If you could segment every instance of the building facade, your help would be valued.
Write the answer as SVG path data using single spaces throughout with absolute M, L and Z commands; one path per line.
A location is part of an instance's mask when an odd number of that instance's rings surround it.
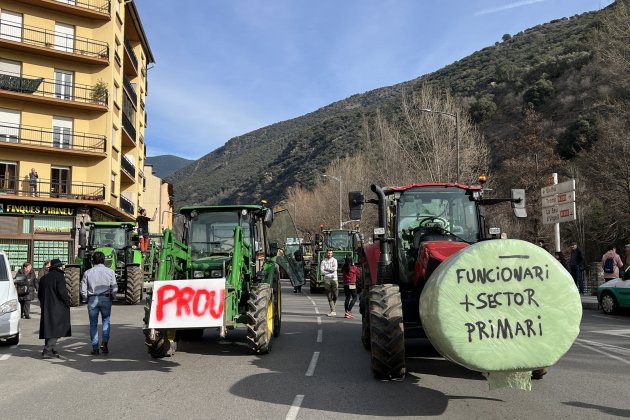
M 71 262 L 75 254 L 75 228 L 87 220 L 133 221 L 142 202 L 145 182 L 143 168 L 146 155 L 144 132 L 147 122 L 145 103 L 148 88 L 147 67 L 155 62 L 133 0 L 0 0 L 0 249 L 7 250 L 13 270 L 24 261 L 32 261 L 37 268 L 45 259 L 56 258 Z
M 173 188 L 171 184 L 156 176 L 153 172 L 153 167 L 150 165 L 145 165 L 145 176 L 146 182 L 144 200 L 144 207 L 147 212 L 147 216 L 150 217 L 157 211 L 155 220 L 149 223 L 149 231 L 151 234 L 160 233 L 166 228 L 172 228 L 173 204 Z

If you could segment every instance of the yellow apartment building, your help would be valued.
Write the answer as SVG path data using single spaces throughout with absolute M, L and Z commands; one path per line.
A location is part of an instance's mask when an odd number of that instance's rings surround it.
M 0 249 L 7 251 L 13 270 L 24 261 L 32 261 L 37 269 L 47 258 L 59 258 L 67 262 L 74 258 L 76 228 L 84 221 L 133 221 L 143 201 L 145 178 L 143 170 L 146 153 L 144 133 L 147 122 L 145 103 L 148 88 L 146 67 L 155 62 L 133 0 L 0 0 Z
M 145 183 L 144 206 L 148 217 L 152 217 L 155 212 L 156 215 L 155 220 L 149 223 L 149 233 L 160 233 L 166 228 L 172 228 L 173 204 L 173 188 L 171 184 L 158 177 L 154 174 L 152 165 L 146 165 L 144 166 L 146 185 Z

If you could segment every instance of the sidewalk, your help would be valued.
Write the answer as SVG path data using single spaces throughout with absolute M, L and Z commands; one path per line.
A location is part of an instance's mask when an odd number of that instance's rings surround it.
M 597 296 L 586 295 L 582 295 L 581 298 L 582 306 L 583 310 L 596 310 L 598 309 L 598 305 Z

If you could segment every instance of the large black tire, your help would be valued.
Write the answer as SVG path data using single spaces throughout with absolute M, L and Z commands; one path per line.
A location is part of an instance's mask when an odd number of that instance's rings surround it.
M 71 306 L 74 307 L 79 306 L 80 302 L 80 267 L 66 267 L 64 271 L 66 286 L 70 299 Z
M 252 286 L 249 294 L 247 316 L 248 316 L 247 333 L 247 341 L 250 352 L 256 354 L 263 354 L 267 353 L 271 350 L 273 333 L 273 305 L 272 290 L 270 285 L 265 283 L 261 283 Z
M 125 292 L 125 303 L 128 305 L 134 305 L 139 303 L 141 299 L 142 295 L 143 274 L 141 266 L 127 266 L 127 274 Z
M 160 358 L 173 356 L 177 348 L 177 344 L 175 340 L 168 339 L 165 335 L 160 332 L 156 332 L 155 340 L 150 340 L 149 336 L 147 333 L 145 343 L 148 349 L 148 353 L 154 358 Z
M 281 292 L 280 277 L 278 276 L 275 283 L 273 293 L 273 308 L 274 312 L 273 319 L 273 336 L 277 338 L 280 334 L 282 319 L 282 301 Z
M 401 298 L 398 286 L 391 284 L 373 286 L 369 291 L 369 312 L 371 357 L 373 374 L 378 379 L 403 379 L 406 371 L 405 362 L 404 330 Z
M 361 340 L 364 348 L 369 351 L 371 347 L 370 338 L 370 324 L 369 319 L 368 305 L 366 301 L 368 299 L 362 298 L 365 294 L 367 297 L 367 292 L 363 292 L 360 299 L 360 310 L 362 322 L 362 331 Z

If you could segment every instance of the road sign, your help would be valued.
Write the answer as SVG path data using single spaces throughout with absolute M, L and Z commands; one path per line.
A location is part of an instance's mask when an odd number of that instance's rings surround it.
M 575 190 L 575 180 L 574 179 L 554 185 L 550 185 L 541 189 L 541 197 L 545 197 L 556 194 L 568 192 Z
M 575 201 L 575 191 L 569 191 L 571 192 L 562 193 L 549 196 L 546 197 L 542 197 L 542 206 L 543 208 L 557 205 L 562 204 L 573 202 Z
M 575 201 L 569 203 L 561 204 L 550 207 L 546 207 L 542 209 L 543 224 L 552 224 L 566 222 L 576 220 L 576 210 Z

